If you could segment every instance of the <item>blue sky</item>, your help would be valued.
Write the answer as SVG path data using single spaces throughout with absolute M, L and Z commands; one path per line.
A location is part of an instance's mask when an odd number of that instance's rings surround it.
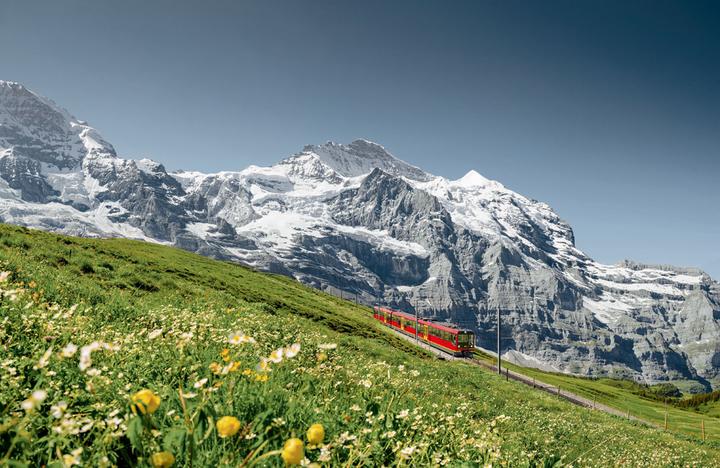
M 241 169 L 250 164 L 270 164 L 301 149 L 305 144 L 366 138 L 385 145 L 394 155 L 436 174 L 456 179 L 472 168 L 525 195 L 547 202 L 574 227 L 578 246 L 603 263 L 629 258 L 644 262 L 699 266 L 720 279 L 720 188 L 720 7 L 716 2 L 618 1 L 488 2 L 394 1 L 270 1 L 242 2 L 5 0 L 0 5 L 0 79 L 16 80 L 49 97 L 97 128 L 126 157 L 152 157 L 169 167 L 208 171 Z

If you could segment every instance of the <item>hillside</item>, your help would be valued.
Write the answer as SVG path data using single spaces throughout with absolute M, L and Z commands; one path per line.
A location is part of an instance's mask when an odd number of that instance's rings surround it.
M 465 461 L 515 466 L 686 465 L 708 466 L 720 459 L 720 446 L 665 433 L 577 407 L 503 379 L 468 364 L 437 361 L 394 336 L 370 319 L 368 310 L 305 287 L 285 277 L 264 274 L 169 247 L 121 239 L 99 240 L 70 238 L 4 225 L 0 226 L 0 261 L 3 274 L 0 341 L 0 465 L 11 461 L 32 466 L 79 462 L 89 466 L 166 464 L 171 454 L 177 466 L 256 465 L 277 466 L 300 458 L 299 445 L 282 450 L 286 440 L 297 437 L 305 442 L 303 458 L 326 465 L 432 465 Z M 324 437 L 320 444 L 308 445 L 306 430 L 316 423 L 324 426 Z M 317 428 L 309 436 L 319 439 Z

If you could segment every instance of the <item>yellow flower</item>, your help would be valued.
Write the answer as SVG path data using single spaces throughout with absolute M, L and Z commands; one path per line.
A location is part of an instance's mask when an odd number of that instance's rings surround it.
M 222 371 L 222 366 L 215 362 L 212 362 L 209 366 L 209 368 L 213 374 L 220 374 Z
M 253 374 L 254 373 L 251 369 L 247 369 L 247 368 L 243 370 L 242 374 L 246 376 L 249 376 Z
M 151 456 L 151 463 L 153 467 L 158 468 L 167 468 L 173 465 L 175 461 L 175 457 L 169 452 L 164 451 L 156 453 Z
M 152 391 L 148 389 L 143 389 L 133 395 L 132 400 L 133 403 L 132 408 L 133 413 L 136 414 L 138 410 L 142 414 L 152 414 L 157 410 L 160 404 L 160 397 Z
M 240 430 L 241 424 L 239 420 L 235 417 L 231 416 L 224 416 L 217 421 L 216 424 L 219 436 L 223 438 L 234 436 Z
M 317 354 L 317 361 L 320 362 L 324 362 L 326 359 L 327 361 L 327 354 L 323 352 Z
M 299 465 L 304 457 L 304 444 L 300 439 L 296 438 L 292 438 L 285 441 L 284 447 L 282 451 L 281 456 L 284 461 L 286 465 Z
M 266 374 L 256 374 L 255 377 L 255 381 L 261 382 L 265 382 L 268 381 L 268 375 Z
M 324 427 L 320 424 L 315 424 L 311 425 L 306 434 L 309 443 L 313 445 L 318 445 L 323 441 L 325 434 Z
M 230 359 L 230 355 L 229 357 L 230 351 L 230 350 L 226 348 L 222 350 L 222 351 L 220 354 L 223 359 L 223 361 L 228 362 Z

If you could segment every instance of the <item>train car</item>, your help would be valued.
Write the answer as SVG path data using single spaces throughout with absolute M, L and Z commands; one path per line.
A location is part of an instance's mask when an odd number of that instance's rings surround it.
M 421 319 L 417 321 L 413 315 L 383 307 L 375 306 L 373 310 L 373 317 L 386 325 L 407 335 L 415 337 L 417 333 L 418 340 L 456 356 L 469 356 L 475 348 L 475 337 L 472 331 L 464 329 L 458 329 L 451 326 Z

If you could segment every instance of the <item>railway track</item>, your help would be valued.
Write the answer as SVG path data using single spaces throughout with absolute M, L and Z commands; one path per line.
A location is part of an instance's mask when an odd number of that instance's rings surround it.
M 502 374 L 507 380 L 511 379 L 515 381 L 531 387 L 535 389 L 543 391 L 563 399 L 573 404 L 592 410 L 601 411 L 619 417 L 627 419 L 653 427 L 658 427 L 658 426 L 645 420 L 641 419 L 617 409 L 594 401 L 571 392 L 562 389 L 556 386 L 545 383 L 508 369 L 504 369 Z M 388 327 L 392 332 L 406 340 L 411 342 L 435 355 L 439 358 L 446 360 L 459 360 L 468 362 L 493 372 L 497 373 L 497 366 L 475 358 L 458 357 L 431 346 L 408 335 Z

